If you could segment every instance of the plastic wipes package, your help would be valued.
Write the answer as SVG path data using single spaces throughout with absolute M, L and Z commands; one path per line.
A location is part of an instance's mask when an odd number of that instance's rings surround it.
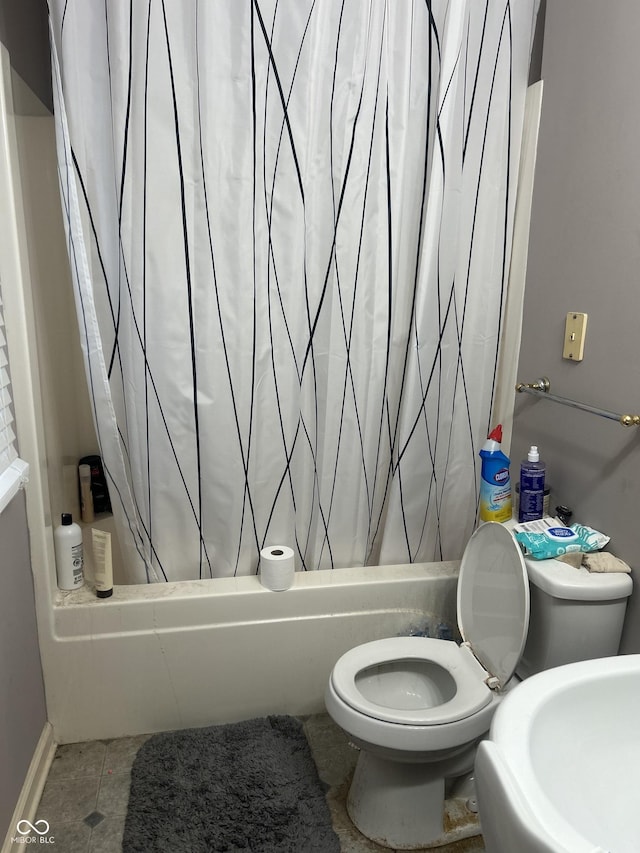
M 579 524 L 574 524 L 569 527 L 564 526 L 558 519 L 547 516 L 539 520 L 516 525 L 513 531 L 515 539 L 520 545 L 526 556 L 539 560 L 554 558 L 572 552 L 579 552 L 588 553 L 602 549 L 610 540 L 610 538 L 589 527 Z

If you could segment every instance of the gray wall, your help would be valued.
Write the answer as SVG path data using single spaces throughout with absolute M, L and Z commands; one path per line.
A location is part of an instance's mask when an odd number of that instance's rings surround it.
M 551 380 L 551 392 L 619 412 L 640 413 L 640 356 L 638 352 L 640 301 L 640 112 L 637 101 L 640 64 L 637 36 L 640 31 L 640 7 L 635 0 L 619 0 L 612 4 L 588 0 L 547 0 L 543 63 L 544 96 L 533 204 L 522 341 L 518 377 L 526 383 L 546 374 Z M 514 474 L 530 443 L 538 444 L 547 463 L 553 503 L 566 503 L 574 508 L 574 518 L 610 535 L 609 549 L 634 567 L 634 583 L 640 587 L 639 519 L 640 497 L 640 427 L 623 428 L 616 423 L 524 395 L 518 395 L 511 453 Z M 562 359 L 564 323 L 568 310 L 589 314 L 584 361 L 576 364 Z M 640 652 L 640 588 L 630 603 L 622 646 L 624 652 Z
M 5 836 L 37 743 L 47 718 L 37 634 L 24 495 L 21 491 L 0 515 L 0 565 L 2 578 L 0 601 L 0 842 Z
M 24 494 L 20 492 L 0 515 L 0 699 L 0 841 L 4 838 L 39 738 L 47 718 L 38 641 Z M 41 57 L 43 21 L 46 34 L 46 4 L 29 0 L 17 4 L 4 0 L 0 5 L 0 40 L 9 48 L 14 66 L 14 55 L 19 55 L 23 76 L 46 94 L 47 64 Z
M 12 66 L 44 104 L 52 111 L 53 107 L 51 84 L 51 70 L 49 60 L 48 10 L 46 0 L 0 0 L 0 39 L 10 51 Z

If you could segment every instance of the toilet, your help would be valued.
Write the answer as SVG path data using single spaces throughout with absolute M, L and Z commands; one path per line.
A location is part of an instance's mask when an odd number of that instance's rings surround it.
M 398 850 L 436 846 L 443 842 L 445 790 L 455 790 L 456 781 L 472 771 L 477 743 L 487 735 L 497 706 L 520 679 L 545 669 L 579 660 L 615 655 L 618 651 L 627 601 L 633 587 L 628 573 L 593 574 L 556 560 L 526 561 L 507 525 L 487 521 L 471 536 L 461 561 L 457 591 L 457 620 L 463 643 L 422 637 L 395 637 L 368 642 L 346 652 L 334 666 L 325 693 L 326 710 L 360 751 L 346 806 L 351 819 L 362 834 L 381 845 Z

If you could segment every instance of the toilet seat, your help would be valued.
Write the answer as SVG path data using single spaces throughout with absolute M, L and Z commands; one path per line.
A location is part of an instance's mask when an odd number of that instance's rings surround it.
M 415 726 L 429 726 L 457 721 L 470 716 L 489 704 L 492 699 L 491 691 L 484 681 L 488 675 L 477 662 L 468 648 L 449 641 L 417 637 L 397 637 L 365 643 L 346 652 L 334 666 L 331 682 L 336 694 L 353 709 L 372 718 L 394 723 Z M 374 679 L 380 677 L 377 671 L 395 663 L 401 671 L 406 663 L 412 663 L 429 668 L 446 682 L 447 677 L 451 682 L 451 697 L 432 705 L 417 698 L 415 708 L 402 708 L 390 707 L 367 698 L 358 685 L 358 678 L 370 670 Z
M 413 637 L 396 637 L 365 643 L 346 652 L 335 665 L 331 675 L 331 684 L 338 697 L 353 709 L 371 718 L 387 722 L 415 726 L 429 726 L 457 722 L 475 714 L 492 701 L 492 688 L 503 689 L 512 676 L 525 646 L 529 619 L 529 589 L 526 565 L 521 551 L 508 529 L 499 523 L 487 522 L 479 527 L 470 538 L 461 563 L 457 595 L 458 624 L 464 641 L 462 647 L 450 641 Z M 392 707 L 394 696 L 384 692 L 382 681 L 390 685 L 399 701 Z M 405 695 L 414 703 L 411 708 L 405 704 Z

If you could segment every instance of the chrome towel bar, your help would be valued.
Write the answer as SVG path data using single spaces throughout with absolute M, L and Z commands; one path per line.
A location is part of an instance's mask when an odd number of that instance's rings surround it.
M 516 386 L 516 391 L 526 393 L 600 416 L 617 422 L 624 426 L 640 426 L 640 414 L 621 414 L 609 411 L 580 402 L 556 395 L 550 393 L 550 381 L 547 377 L 543 377 L 532 383 L 518 383 Z

